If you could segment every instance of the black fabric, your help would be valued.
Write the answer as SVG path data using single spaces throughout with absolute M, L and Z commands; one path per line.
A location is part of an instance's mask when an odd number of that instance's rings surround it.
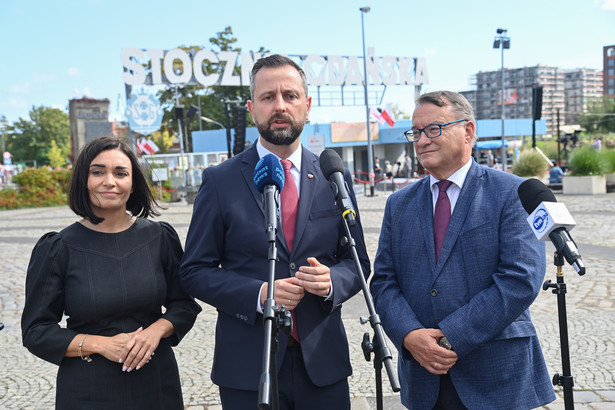
M 59 233 L 49 233 L 42 237 L 33 250 L 26 281 L 26 298 L 22 321 L 23 343 L 32 353 L 45 360 L 59 365 L 57 380 L 56 405 L 57 409 L 183 409 L 183 402 L 177 365 L 171 346 L 176 345 L 193 325 L 200 308 L 194 300 L 181 291 L 178 280 L 179 261 L 182 255 L 181 243 L 176 233 L 168 224 L 138 219 L 128 230 L 110 235 L 93 231 L 76 222 Z M 144 328 L 162 317 L 174 324 L 175 334 L 161 341 L 152 360 L 141 369 L 122 373 L 122 365 L 108 360 L 101 355 L 93 354 L 91 364 L 78 358 L 64 358 L 65 350 L 78 333 L 109 336 Z M 66 315 L 66 325 L 60 323 Z

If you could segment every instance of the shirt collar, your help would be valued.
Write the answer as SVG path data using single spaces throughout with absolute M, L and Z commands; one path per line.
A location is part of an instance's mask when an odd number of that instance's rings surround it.
M 301 170 L 302 146 L 300 143 L 298 147 L 288 158 L 281 158 L 276 155 L 270 151 L 262 145 L 259 138 L 257 141 L 257 146 L 256 146 L 259 157 L 259 159 L 269 154 L 272 154 L 281 160 L 283 159 L 287 159 L 292 162 L 293 166 L 297 168 L 297 170 Z
M 446 178 L 461 189 L 466 178 L 470 168 L 472 164 L 472 157 L 467 162 L 467 163 L 454 173 L 450 176 Z M 430 173 L 430 185 L 433 189 L 433 185 L 440 181 L 434 177 Z

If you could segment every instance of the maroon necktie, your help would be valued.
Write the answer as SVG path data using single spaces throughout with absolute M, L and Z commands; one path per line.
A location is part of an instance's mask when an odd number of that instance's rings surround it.
M 439 190 L 439 192 L 435 208 L 434 221 L 434 234 L 435 244 L 436 262 L 438 261 L 445 236 L 451 216 L 451 205 L 446 191 L 451 184 L 451 181 L 446 180 L 442 180 L 437 183 Z
M 292 162 L 286 159 L 281 160 L 284 171 L 285 180 L 281 194 L 282 224 L 284 234 L 289 251 L 290 253 L 292 250 L 295 231 L 298 203 L 298 194 L 297 187 L 291 172 Z M 298 330 L 294 310 L 291 311 L 293 323 L 292 337 L 299 342 Z

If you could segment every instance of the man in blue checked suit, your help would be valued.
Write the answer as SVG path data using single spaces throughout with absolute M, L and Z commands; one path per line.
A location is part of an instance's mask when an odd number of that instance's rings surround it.
M 532 409 L 553 401 L 555 397 L 536 332 L 528 309 L 539 293 L 546 269 L 545 245 L 536 239 L 526 221 L 527 216 L 518 197 L 517 190 L 522 178 L 479 165 L 472 160 L 471 152 L 476 139 L 473 109 L 461 94 L 445 91 L 423 94 L 417 102 L 412 121 L 412 129 L 406 132 L 407 139 L 413 143 L 422 165 L 430 172 L 430 176 L 391 195 L 387 202 L 371 285 L 371 291 L 384 328 L 399 351 L 398 369 L 400 378 L 402 403 L 410 409 Z

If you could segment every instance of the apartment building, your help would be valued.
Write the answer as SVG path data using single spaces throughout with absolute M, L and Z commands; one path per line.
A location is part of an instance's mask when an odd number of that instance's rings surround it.
M 615 99 L 615 45 L 612 45 L 603 47 L 603 92 L 605 96 L 609 96 Z
M 602 97 L 603 93 L 603 72 L 595 69 L 580 68 L 573 70 L 564 70 L 564 77 L 565 109 L 564 120 L 564 124 L 569 125 L 579 124 L 579 115 L 587 110 L 592 101 Z
M 557 67 L 538 65 L 536 66 L 510 69 L 504 68 L 504 97 L 505 119 L 532 118 L 532 90 L 534 85 L 543 85 L 542 118 L 546 119 L 547 134 L 556 134 L 559 114 L 561 126 L 564 121 L 563 113 L 565 109 L 565 97 L 564 72 Z M 502 93 L 501 70 L 496 71 L 480 72 L 471 79 L 475 90 L 461 92 L 473 106 L 475 110 L 476 119 L 497 119 L 502 117 Z

